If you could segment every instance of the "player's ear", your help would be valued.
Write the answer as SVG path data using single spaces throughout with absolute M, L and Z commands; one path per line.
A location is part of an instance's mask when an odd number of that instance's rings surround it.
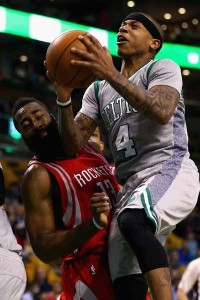
M 151 45 L 150 45 L 152 49 L 156 51 L 160 46 L 161 43 L 160 40 L 156 39 L 152 39 Z

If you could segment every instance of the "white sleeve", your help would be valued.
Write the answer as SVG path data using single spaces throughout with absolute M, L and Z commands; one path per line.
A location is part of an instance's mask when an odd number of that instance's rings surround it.
M 174 88 L 181 94 L 183 85 L 182 80 L 181 70 L 178 64 L 173 61 L 169 59 L 163 59 L 156 61 L 156 62 L 153 66 L 149 74 L 148 81 L 148 89 L 152 88 L 153 86 L 160 85 L 166 85 Z
M 92 83 L 87 89 L 84 94 L 83 97 L 82 102 L 82 106 L 80 110 L 80 112 L 86 115 L 92 119 L 98 122 L 100 119 L 99 107 L 98 103 L 98 99 L 96 99 L 94 85 L 94 83 Z
M 200 258 L 198 258 L 188 264 L 188 265 L 179 283 L 178 288 L 184 291 L 186 294 L 190 292 L 193 287 L 198 279 L 198 278 L 200 275 Z

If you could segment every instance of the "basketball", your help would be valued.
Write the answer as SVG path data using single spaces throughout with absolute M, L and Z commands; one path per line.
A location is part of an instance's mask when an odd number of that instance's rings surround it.
M 72 47 L 74 47 L 85 51 L 89 51 L 86 47 L 78 38 L 79 35 L 86 35 L 87 32 L 80 30 L 70 30 L 63 33 L 53 40 L 50 44 L 46 52 L 46 67 L 49 72 L 53 76 L 54 80 L 63 85 L 74 88 L 85 88 L 89 86 L 96 78 L 95 77 L 90 70 L 81 66 L 76 66 L 71 64 L 71 60 L 82 60 L 79 56 L 75 54 L 70 51 Z

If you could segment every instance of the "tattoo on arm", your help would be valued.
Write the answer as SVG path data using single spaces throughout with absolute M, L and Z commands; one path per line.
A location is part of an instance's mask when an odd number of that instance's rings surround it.
M 172 116 L 180 97 L 178 91 L 174 88 L 164 85 L 156 86 L 149 90 L 145 90 L 138 86 L 134 84 L 122 75 L 119 72 L 112 81 L 111 84 L 124 98 L 127 102 L 139 112 L 149 117 L 157 120 L 162 123 L 166 123 Z
M 75 118 L 76 124 L 80 130 L 81 138 L 84 141 L 84 145 L 87 142 L 97 126 L 97 123 L 92 119 L 85 115 L 79 112 Z

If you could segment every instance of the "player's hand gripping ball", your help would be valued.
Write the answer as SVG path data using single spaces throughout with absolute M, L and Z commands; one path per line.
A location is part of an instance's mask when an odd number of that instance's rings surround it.
M 71 30 L 63 33 L 53 40 L 50 44 L 47 50 L 46 55 L 46 68 L 50 73 L 54 80 L 63 85 L 74 88 L 86 88 L 96 79 L 92 72 L 87 68 L 80 66 L 76 66 L 71 64 L 71 60 L 82 60 L 79 56 L 75 54 L 70 51 L 72 47 L 80 49 L 84 51 L 90 51 L 86 47 L 78 38 L 79 35 L 86 35 L 87 32 L 80 30 Z

